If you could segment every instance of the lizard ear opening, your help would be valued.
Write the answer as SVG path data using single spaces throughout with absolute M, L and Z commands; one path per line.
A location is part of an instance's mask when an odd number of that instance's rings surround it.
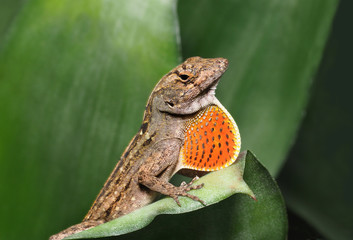
M 165 103 L 170 107 L 173 108 L 174 107 L 174 103 L 170 101 L 166 101 Z
M 184 142 L 180 154 L 181 168 L 193 169 L 200 171 L 215 171 L 226 167 L 232 164 L 237 158 L 239 154 L 241 142 L 238 128 L 232 117 L 222 105 L 210 105 L 199 113 L 192 119 L 187 122 L 185 129 Z

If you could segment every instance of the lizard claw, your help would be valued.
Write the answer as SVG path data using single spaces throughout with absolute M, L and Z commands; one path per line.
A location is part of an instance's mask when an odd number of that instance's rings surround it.
M 181 205 L 178 199 L 178 197 L 179 196 L 176 195 L 172 196 L 172 197 L 179 207 L 181 207 Z
M 193 180 L 188 183 L 182 182 L 180 186 L 181 187 L 176 188 L 176 192 L 170 195 L 175 201 L 178 205 L 178 206 L 182 206 L 181 205 L 178 199 L 178 196 L 182 196 L 190 198 L 194 200 L 195 201 L 197 201 L 206 206 L 205 202 L 196 196 L 189 194 L 188 191 L 189 191 L 202 188 L 204 185 L 203 183 L 198 185 L 192 185 L 195 181 L 199 179 L 200 178 L 196 176 L 196 177 L 192 179 Z
M 180 186 L 183 187 L 187 185 L 185 181 L 183 181 Z

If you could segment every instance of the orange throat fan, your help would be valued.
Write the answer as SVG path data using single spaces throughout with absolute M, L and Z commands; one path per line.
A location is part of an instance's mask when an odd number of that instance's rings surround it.
M 193 169 L 201 171 L 215 171 L 226 167 L 232 164 L 238 157 L 240 150 L 241 142 L 239 130 L 233 118 L 221 104 L 208 106 L 187 122 L 185 128 L 185 139 L 180 153 L 180 157 L 181 168 Z

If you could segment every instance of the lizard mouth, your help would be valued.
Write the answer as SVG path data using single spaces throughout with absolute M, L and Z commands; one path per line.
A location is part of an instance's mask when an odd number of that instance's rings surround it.
M 223 73 L 222 73 L 214 79 L 209 86 L 207 86 L 204 90 L 200 89 L 200 95 L 204 97 L 208 97 L 207 96 L 211 97 L 215 97 L 216 94 L 216 90 L 221 77 L 222 77 Z M 212 103 L 212 101 L 211 103 L 206 106 L 213 104 Z

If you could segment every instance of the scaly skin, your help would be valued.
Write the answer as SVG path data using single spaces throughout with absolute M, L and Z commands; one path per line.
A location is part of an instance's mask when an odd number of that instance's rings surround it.
M 144 115 L 143 122 L 139 131 L 131 141 L 115 168 L 107 180 L 92 206 L 82 222 L 71 227 L 51 237 L 50 240 L 58 240 L 70 235 L 93 227 L 126 214 L 152 202 L 159 193 L 173 197 L 179 205 L 178 196 L 186 196 L 197 201 L 203 201 L 187 192 L 193 189 L 201 189 L 202 185 L 193 186 L 186 184 L 177 187 L 169 183 L 170 178 L 179 170 L 179 153 L 184 140 L 184 133 L 185 123 L 208 105 L 218 102 L 215 96 L 215 89 L 219 79 L 228 67 L 228 61 L 222 58 L 206 59 L 198 57 L 192 57 L 172 70 L 160 80 L 150 95 Z

